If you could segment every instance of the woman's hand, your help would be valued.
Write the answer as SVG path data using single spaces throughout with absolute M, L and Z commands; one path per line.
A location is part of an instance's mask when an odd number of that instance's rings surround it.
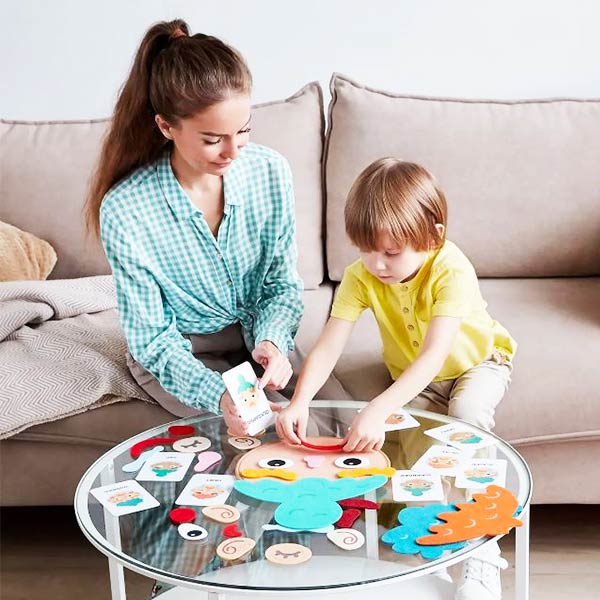
M 242 419 L 239 410 L 227 390 L 222 396 L 220 402 L 220 407 L 229 432 L 235 436 L 244 436 L 248 435 L 248 429 L 246 424 Z
M 276 425 L 276 431 L 280 439 L 286 443 L 292 445 L 300 445 L 301 439 L 305 439 L 309 413 L 308 405 L 299 401 L 291 403 L 288 407 L 281 410 L 277 416 Z
M 381 449 L 385 440 L 385 417 L 372 407 L 367 406 L 355 417 L 351 424 L 350 429 L 344 440 L 345 444 L 343 448 L 343 452 L 363 452 L 377 450 Z
M 252 353 L 252 358 L 264 368 L 264 373 L 259 380 L 259 388 L 266 388 L 270 390 L 279 390 L 285 388 L 293 373 L 290 361 L 280 351 L 273 343 L 267 340 L 263 340 L 257 344 Z

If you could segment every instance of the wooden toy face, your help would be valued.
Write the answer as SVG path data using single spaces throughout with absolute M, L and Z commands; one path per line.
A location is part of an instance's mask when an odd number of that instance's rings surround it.
M 336 480 L 340 471 L 347 471 L 353 468 L 360 469 L 367 468 L 382 469 L 390 466 L 390 462 L 387 456 L 381 451 L 366 452 L 353 454 L 340 452 L 328 452 L 312 450 L 301 446 L 290 446 L 282 442 L 278 442 L 270 444 L 264 444 L 248 452 L 241 458 L 236 467 L 236 476 L 242 479 L 241 472 L 246 469 L 282 469 L 296 473 L 298 479 L 314 477 Z M 319 437 L 308 440 L 313 444 L 324 445 L 332 445 L 340 442 L 339 438 Z

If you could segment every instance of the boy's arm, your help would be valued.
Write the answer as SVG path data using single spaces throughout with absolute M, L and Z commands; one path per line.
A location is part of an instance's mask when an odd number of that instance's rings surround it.
M 416 359 L 391 386 L 372 400 L 361 412 L 353 423 L 344 451 L 349 452 L 370 449 L 379 449 L 383 441 L 381 436 L 384 428 L 383 424 L 388 416 L 418 395 L 435 377 L 440 371 L 450 351 L 460 326 L 461 319 L 456 317 L 439 316 L 432 319 L 427 331 L 421 352 Z
M 295 390 L 289 407 L 285 409 L 280 413 L 277 423 L 277 431 L 281 438 L 295 444 L 301 443 L 294 430 L 294 425 L 297 425 L 301 414 L 308 414 L 308 405 L 318 391 L 322 387 L 333 370 L 341 354 L 354 326 L 354 322 L 334 317 L 330 317 L 317 342 L 305 361 L 301 370 Z

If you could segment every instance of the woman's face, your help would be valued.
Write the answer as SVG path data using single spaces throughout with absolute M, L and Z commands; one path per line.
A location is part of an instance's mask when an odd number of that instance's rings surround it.
M 236 94 L 190 117 L 180 120 L 176 126 L 170 125 L 158 114 L 156 121 L 163 134 L 169 139 L 173 140 L 178 159 L 187 164 L 192 171 L 199 173 L 204 173 L 220 176 L 224 174 L 249 140 L 250 124 L 250 95 Z

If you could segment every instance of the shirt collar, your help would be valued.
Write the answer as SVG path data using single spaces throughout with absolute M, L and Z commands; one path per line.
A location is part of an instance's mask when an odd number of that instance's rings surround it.
M 172 211 L 178 219 L 186 219 L 195 214 L 203 212 L 193 204 L 175 176 L 170 161 L 170 149 L 166 149 L 156 163 L 157 177 L 163 193 Z M 226 213 L 229 206 L 242 205 L 244 198 L 240 192 L 243 188 L 242 179 L 238 163 L 239 157 L 225 174 L 223 178 L 224 187 L 225 209 Z

